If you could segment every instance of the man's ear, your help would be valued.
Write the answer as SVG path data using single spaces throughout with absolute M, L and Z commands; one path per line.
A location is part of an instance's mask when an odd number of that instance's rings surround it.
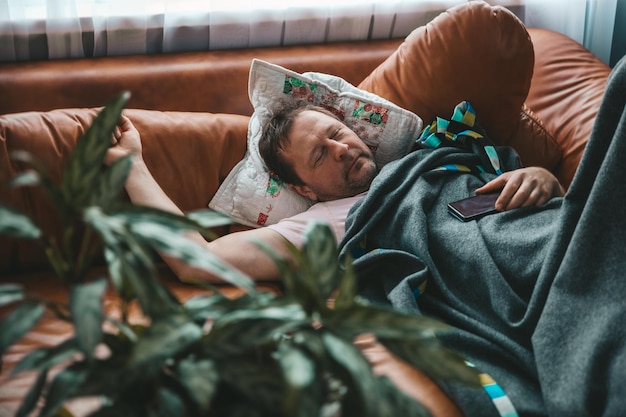
M 317 201 L 318 200 L 317 196 L 308 186 L 304 185 L 292 185 L 290 184 L 289 186 L 300 195 L 313 201 Z

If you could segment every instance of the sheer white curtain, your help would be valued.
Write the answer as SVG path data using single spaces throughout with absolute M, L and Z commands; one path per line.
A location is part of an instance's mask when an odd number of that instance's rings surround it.
M 153 53 L 247 47 L 259 47 L 371 39 L 402 38 L 416 27 L 426 23 L 445 9 L 469 0 L 315 0 L 203 0 L 0 0 L 0 61 Z M 582 43 L 608 62 L 617 0 L 490 0 L 489 4 L 500 4 L 510 8 L 530 27 L 545 27 L 564 33 Z
M 383 3 L 373 0 L 270 0 L 149 0 L 0 0 L 0 61 L 110 55 L 284 45 L 398 37 L 406 36 L 417 25 L 426 21 L 418 16 L 433 16 L 451 6 L 467 0 L 390 0 Z

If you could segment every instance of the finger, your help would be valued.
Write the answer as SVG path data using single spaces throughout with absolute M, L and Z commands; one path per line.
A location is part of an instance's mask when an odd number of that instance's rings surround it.
M 514 198 L 519 189 L 521 183 L 516 178 L 512 178 L 507 181 L 498 198 L 495 204 L 496 209 L 501 211 L 510 209 L 515 203 Z
M 474 191 L 478 194 L 481 194 L 494 192 L 500 190 L 505 186 L 508 176 L 506 173 L 497 177 L 478 188 Z
M 118 144 L 121 137 L 121 132 L 118 126 L 116 126 L 113 131 L 111 138 L 111 146 L 114 146 Z
M 532 188 L 527 185 L 523 184 L 517 190 L 510 200 L 506 207 L 506 211 L 514 208 L 525 207 L 529 206 L 533 204 L 537 197 L 535 192 Z

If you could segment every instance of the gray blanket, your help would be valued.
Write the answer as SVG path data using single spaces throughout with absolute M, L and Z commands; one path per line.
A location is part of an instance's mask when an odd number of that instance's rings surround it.
M 436 317 L 457 329 L 443 339 L 447 344 L 466 355 L 477 367 L 491 375 L 507 393 L 521 416 L 626 416 L 626 196 L 626 64 L 623 59 L 615 68 L 607 86 L 606 95 L 584 157 L 570 189 L 564 198 L 556 198 L 539 208 L 523 208 L 487 216 L 478 221 L 462 222 L 447 213 L 447 203 L 470 195 L 493 176 L 433 171 L 435 167 L 448 163 L 471 163 L 475 155 L 452 148 L 417 151 L 385 167 L 376 179 L 367 197 L 353 208 L 348 218 L 347 233 L 340 247 L 342 256 L 361 247 L 368 253 L 355 261 L 363 295 L 375 301 L 390 303 L 395 307 Z M 469 415 L 498 415 L 488 397 L 478 390 L 442 384 Z M 515 154 L 501 149 L 506 169 L 515 168 Z M 423 294 L 418 295 L 420 283 L 428 283 Z

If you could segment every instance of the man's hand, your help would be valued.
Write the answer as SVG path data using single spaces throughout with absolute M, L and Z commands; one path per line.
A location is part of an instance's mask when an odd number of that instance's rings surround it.
M 554 175 L 544 168 L 538 167 L 527 167 L 504 173 L 476 190 L 476 194 L 482 194 L 496 192 L 501 189 L 500 195 L 495 204 L 496 210 L 503 211 L 519 207 L 538 206 L 542 205 L 553 197 L 564 195 L 564 189 Z
M 120 121 L 113 134 L 111 141 L 111 145 L 105 157 L 104 161 L 106 165 L 110 165 L 117 160 L 129 154 L 135 155 L 135 158 L 140 159 L 142 152 L 142 145 L 140 135 L 139 133 L 128 117 L 122 115 Z

